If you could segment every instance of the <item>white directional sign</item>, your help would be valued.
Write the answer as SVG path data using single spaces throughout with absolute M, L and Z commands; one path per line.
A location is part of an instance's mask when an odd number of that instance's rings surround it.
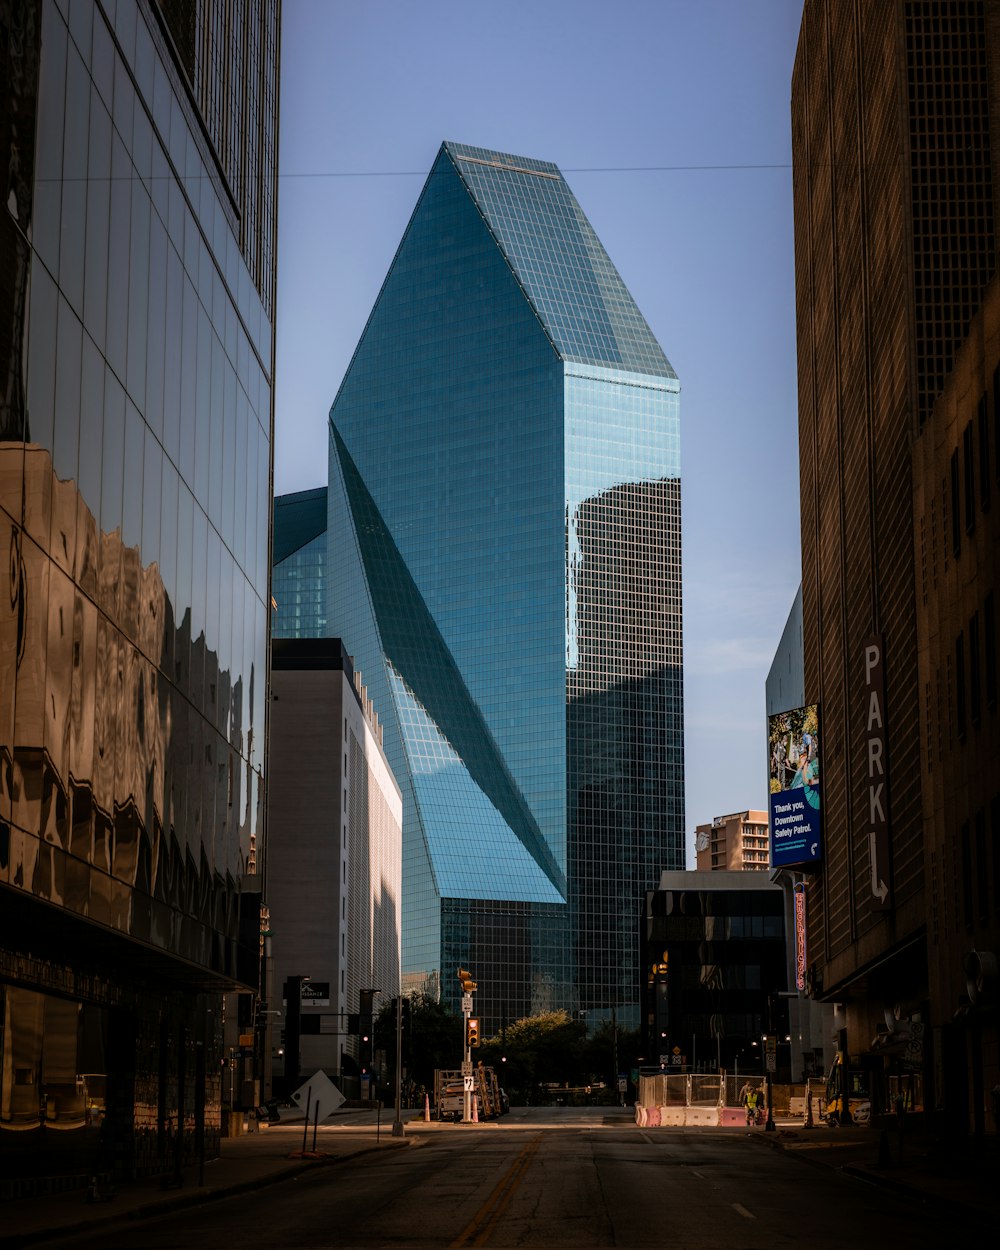
M 463 1078 L 464 1084 L 464 1091 L 470 1093 L 474 1092 L 475 1088 L 475 1079 L 473 1075 L 467 1075 Z
M 311 1122 L 321 1122 L 345 1103 L 345 1097 L 322 1070 L 318 1070 L 314 1075 L 306 1080 L 299 1089 L 292 1094 L 291 1101 L 302 1110 L 305 1117 Z
M 464 1013 L 471 1013 L 473 1009 L 473 1002 L 472 995 L 468 993 L 462 995 L 462 999 L 461 1008 Z

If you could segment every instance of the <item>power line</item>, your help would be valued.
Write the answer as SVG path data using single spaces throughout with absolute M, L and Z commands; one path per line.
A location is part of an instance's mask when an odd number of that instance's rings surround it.
M 559 167 L 564 174 L 596 173 L 691 172 L 773 170 L 791 170 L 791 162 L 776 163 L 689 164 L 613 167 Z M 407 177 L 427 177 L 427 170 L 363 170 L 359 171 L 308 171 L 279 173 L 279 179 L 321 179 Z

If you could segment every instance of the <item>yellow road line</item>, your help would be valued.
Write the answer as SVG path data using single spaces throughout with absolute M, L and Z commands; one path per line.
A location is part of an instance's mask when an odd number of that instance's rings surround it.
M 468 1244 L 482 1246 L 487 1241 L 529 1166 L 543 1138 L 539 1135 L 524 1147 L 463 1231 L 451 1244 L 452 1249 Z

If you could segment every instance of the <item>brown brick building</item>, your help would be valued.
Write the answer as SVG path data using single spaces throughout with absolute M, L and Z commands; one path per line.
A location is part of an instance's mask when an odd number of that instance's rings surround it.
M 1000 772 L 996 715 L 986 697 L 987 642 L 987 580 L 995 581 L 996 521 L 984 512 L 964 569 L 946 574 L 967 587 L 958 597 L 939 565 L 937 587 L 927 588 L 922 542 L 942 544 L 952 505 L 951 455 L 956 430 L 971 421 L 974 442 L 996 421 L 991 392 L 981 425 L 965 399 L 941 400 L 960 349 L 996 268 L 996 198 L 1000 133 L 1000 2 L 991 0 L 806 0 L 792 86 L 805 698 L 821 705 L 825 860 L 808 888 L 808 955 L 815 994 L 842 1005 L 840 1047 L 872 1077 L 876 1111 L 899 1092 L 960 1128 L 997 1129 L 987 1112 L 987 1093 L 997 1078 L 996 1021 L 987 971 L 971 1014 L 960 995 L 961 970 L 971 948 L 996 951 L 997 809 L 989 806 Z M 955 671 L 976 612 L 980 769 L 956 805 L 965 755 L 938 743 L 945 706 L 960 707 Z M 940 913 L 964 915 L 962 867 L 971 863 L 986 882 L 983 904 L 974 899 L 972 929 L 947 924 Z M 968 735 L 971 744 L 971 660 L 966 661 Z M 962 415 L 944 415 L 951 402 Z
M 768 816 L 765 811 L 747 810 L 715 818 L 711 823 L 696 826 L 696 868 L 700 871 L 767 871 L 769 867 Z

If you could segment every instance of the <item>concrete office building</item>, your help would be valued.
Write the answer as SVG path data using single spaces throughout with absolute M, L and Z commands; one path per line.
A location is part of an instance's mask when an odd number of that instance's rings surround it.
M 128 1176 L 164 1170 L 217 1148 L 221 1117 L 224 991 L 259 987 L 272 399 L 279 2 L 259 0 L 237 15 L 219 0 L 187 4 L 133 0 L 24 0 L 0 5 L 0 55 L 4 60 L 0 131 L 7 180 L 0 218 L 0 541 L 7 570 L 0 614 L 0 1194 L 23 1192 L 54 1174 L 60 1187 L 109 1169 Z M 230 1027 L 255 1031 L 251 1009 Z M 236 1095 L 250 1068 L 239 1064 Z
M 370 1057 L 360 1052 L 358 1038 L 348 1027 L 348 1015 L 358 1013 L 362 989 L 379 990 L 384 1002 L 400 992 L 401 794 L 384 755 L 382 726 L 361 679 L 339 639 L 275 639 L 272 645 L 271 745 L 268 766 L 268 897 L 271 933 L 268 1003 L 283 1015 L 269 1017 L 274 1072 L 287 1072 L 278 1026 L 287 1020 L 287 1005 L 281 1005 L 282 988 L 289 977 L 309 977 L 302 998 L 299 1068 L 304 1078 L 321 1067 L 348 1096 L 359 1096 L 359 1070 Z
M 697 871 L 767 871 L 769 866 L 768 849 L 768 817 L 765 811 L 747 810 L 716 818 L 710 823 L 697 826 L 695 835 L 696 867 Z
M 985 704 L 985 621 L 996 560 L 995 533 L 982 502 L 983 439 L 994 408 L 987 341 L 962 348 L 997 270 L 998 147 L 995 130 L 1000 77 L 1000 5 L 994 0 L 874 0 L 856 5 L 806 0 L 792 84 L 793 173 L 799 379 L 804 697 L 820 707 L 824 849 L 818 872 L 807 876 L 809 982 L 816 995 L 843 1008 L 837 1048 L 870 1076 L 876 1115 L 896 1098 L 958 1132 L 991 1127 L 985 1094 L 998 1077 L 995 1027 L 977 1043 L 993 983 L 981 969 L 974 1022 L 961 987 L 970 945 L 995 933 L 997 845 L 987 834 L 1000 781 L 994 712 Z M 956 738 L 964 714 L 967 740 L 958 754 L 937 739 L 949 714 Z M 959 785 L 981 750 L 982 767 Z M 967 928 L 963 890 L 972 894 Z M 980 724 L 970 721 L 975 696 Z
M 442 146 L 330 412 L 328 623 L 356 657 L 386 725 L 386 752 L 404 793 L 403 984 L 457 998 L 456 967 L 471 967 L 481 984 L 477 1004 L 486 1033 L 528 1012 L 557 1007 L 585 1010 L 592 1025 L 611 1015 L 637 1026 L 639 978 L 636 912 L 664 866 L 682 867 L 684 834 L 679 417 L 679 381 L 556 166 L 546 162 L 448 143 Z

